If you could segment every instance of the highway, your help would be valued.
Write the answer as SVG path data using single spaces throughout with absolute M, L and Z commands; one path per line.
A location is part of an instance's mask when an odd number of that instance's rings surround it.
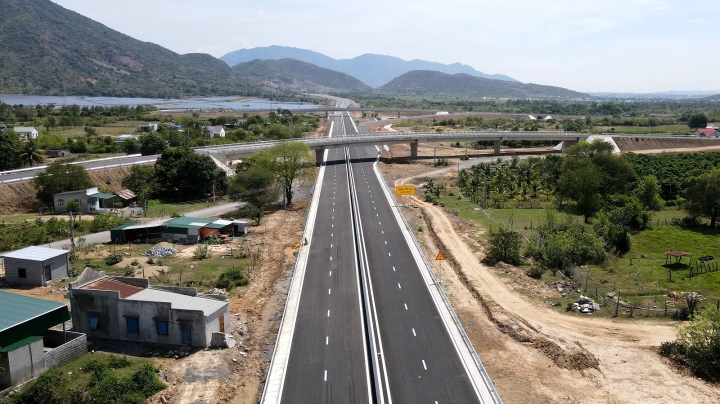
M 479 402 L 478 395 L 470 380 L 421 274 L 420 269 L 404 237 L 392 211 L 395 207 L 389 205 L 373 169 L 373 164 L 377 153 L 374 148 L 352 148 L 351 152 L 366 254 L 377 315 L 377 325 L 381 336 L 382 350 L 385 366 L 388 402 L 409 403 L 464 403 Z
M 372 403 L 370 373 L 361 302 L 361 297 L 348 189 L 348 176 L 345 164 L 345 154 L 343 149 L 335 149 L 328 152 L 313 235 L 309 248 L 309 253 L 282 392 L 282 403 Z M 342 136 L 345 130 L 340 117 L 334 117 L 333 136 Z

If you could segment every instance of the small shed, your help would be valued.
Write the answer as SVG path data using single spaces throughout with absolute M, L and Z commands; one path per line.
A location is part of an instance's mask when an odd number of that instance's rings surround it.
M 36 286 L 40 286 L 44 285 L 48 282 L 59 280 L 68 277 L 69 260 L 68 259 L 68 251 L 64 250 L 35 246 L 31 246 L 15 251 L 7 253 L 3 255 L 6 278 L 7 282 L 13 284 Z
M 243 235 L 248 233 L 248 223 L 247 221 L 239 220 L 235 220 L 232 222 L 233 226 L 234 234 L 238 235 L 239 234 L 243 234 Z
M 50 330 L 50 328 L 60 324 L 64 327 L 65 321 L 71 320 L 67 304 L 17 294 L 0 291 L 0 306 L 4 314 L 0 317 L 0 364 L 6 371 L 0 375 L 0 390 L 6 387 L 15 386 L 46 371 L 63 365 L 87 353 L 86 335 L 75 332 Z

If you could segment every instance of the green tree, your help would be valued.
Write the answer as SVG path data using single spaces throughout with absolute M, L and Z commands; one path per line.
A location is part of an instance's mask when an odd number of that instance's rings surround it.
M 214 162 L 209 156 L 197 154 L 192 148 L 177 147 L 165 150 L 157 160 L 155 164 L 155 178 L 161 191 L 167 195 L 188 200 L 202 198 L 210 194 L 214 191 L 218 192 L 223 191 L 227 188 L 227 179 L 226 174 L 223 170 L 216 166 Z
M 229 193 L 234 197 L 255 207 L 261 211 L 268 204 L 277 201 L 281 191 L 277 185 L 277 179 L 275 175 L 268 167 L 261 165 L 252 165 L 246 170 L 239 170 L 230 182 L 229 189 Z
M 66 141 L 62 136 L 55 134 L 41 134 L 37 139 L 37 144 L 40 149 L 48 150 L 59 149 L 65 148 L 67 145 Z
M 79 202 L 72 200 L 74 201 L 69 201 L 66 206 L 66 209 L 68 213 L 73 212 L 71 213 L 78 214 L 82 212 L 83 211 Z
M 708 121 L 708 117 L 703 113 L 697 113 L 691 115 L 688 119 L 687 124 L 691 129 L 706 128 Z
M 295 179 L 307 174 L 313 166 L 309 152 L 309 148 L 305 143 L 299 142 L 283 142 L 274 146 L 269 150 L 256 153 L 254 157 L 256 164 L 266 167 L 275 174 L 278 181 L 282 183 L 283 189 L 287 204 L 292 204 L 292 199 L 293 195 L 292 188 Z
M 164 152 L 168 147 L 167 142 L 160 133 L 152 132 L 141 136 L 140 141 L 140 151 L 142 155 L 149 155 L 160 154 Z
M 94 186 L 88 174 L 82 165 L 77 165 L 63 164 L 55 162 L 46 169 L 38 174 L 31 182 L 36 189 L 36 195 L 39 200 L 44 203 L 53 203 L 53 195 L 63 192 L 74 190 L 86 189 Z
M 687 189 L 685 193 L 685 200 L 686 198 L 685 208 L 689 215 L 693 217 L 706 217 L 710 219 L 710 226 L 714 228 L 720 209 L 720 168 L 693 178 L 688 181 Z
M 636 191 L 637 196 L 645 209 L 653 210 L 657 211 L 661 209 L 662 205 L 662 200 L 660 196 L 660 184 L 655 176 L 650 175 L 644 177 L 640 182 Z
M 631 164 L 620 156 L 612 154 L 613 146 L 606 142 L 597 141 L 592 143 L 582 142 L 568 149 L 567 155 L 562 162 L 561 171 L 557 187 L 558 195 L 573 202 L 570 206 L 571 210 L 583 216 L 586 222 L 605 206 L 609 196 L 616 194 L 626 194 L 630 184 L 634 181 L 635 173 Z
M 520 234 L 515 230 L 509 227 L 501 226 L 496 227 L 492 226 L 489 232 L 489 242 L 490 246 L 484 261 L 492 265 L 501 261 L 511 265 L 518 265 L 522 264 L 521 250 L 522 246 Z
M 122 145 L 122 150 L 127 154 L 135 154 L 139 152 L 140 151 L 140 147 L 141 145 L 135 139 L 131 138 L 128 138 Z
M 137 194 L 146 189 L 154 189 L 156 184 L 155 179 L 155 167 L 151 165 L 132 165 L 130 171 L 130 172 L 127 176 L 123 178 L 122 183 L 123 187 L 131 190 Z
M 38 164 L 43 163 L 45 159 L 40 152 L 37 141 L 30 139 L 24 145 L 22 151 L 19 156 L 20 164 L 24 167 L 32 167 Z
M 5 130 L 4 132 L 0 132 L 0 170 L 10 170 L 20 168 L 20 161 L 18 157 L 23 147 L 22 143 L 14 132 L 10 130 Z

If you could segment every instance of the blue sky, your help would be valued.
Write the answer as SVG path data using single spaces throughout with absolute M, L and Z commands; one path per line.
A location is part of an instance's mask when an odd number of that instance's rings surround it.
M 155 43 L 179 53 L 203 52 L 219 57 L 236 49 L 278 45 L 309 49 L 337 59 L 351 58 L 366 53 L 392 55 L 406 60 L 419 59 L 444 63 L 463 63 L 485 73 L 505 74 L 523 82 L 559 86 L 578 91 L 653 92 L 672 90 L 720 91 L 720 53 L 717 49 L 720 32 L 715 21 L 720 11 L 718 0 L 551 0 L 541 1 L 511 0 L 367 0 L 362 2 L 266 0 L 101 0 L 52 0 L 58 4 L 139 40 Z

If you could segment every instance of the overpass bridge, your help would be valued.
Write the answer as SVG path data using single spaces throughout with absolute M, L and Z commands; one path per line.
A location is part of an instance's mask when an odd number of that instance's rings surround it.
M 356 146 L 366 146 L 400 144 L 410 144 L 410 157 L 417 157 L 418 144 L 422 143 L 443 142 L 461 142 L 492 141 L 494 145 L 494 155 L 500 155 L 500 142 L 511 140 L 550 140 L 563 142 L 563 148 L 577 143 L 588 138 L 590 134 L 570 132 L 553 132 L 481 131 L 475 132 L 419 133 L 407 133 L 383 135 L 356 135 L 327 138 L 299 138 L 290 140 L 307 143 L 311 150 L 315 151 L 317 163 L 322 163 L 323 150 Z M 250 155 L 258 151 L 266 150 L 279 143 L 287 140 L 272 141 L 230 144 L 205 147 L 195 149 L 197 153 L 211 155 L 223 161 L 227 161 L 238 157 Z

